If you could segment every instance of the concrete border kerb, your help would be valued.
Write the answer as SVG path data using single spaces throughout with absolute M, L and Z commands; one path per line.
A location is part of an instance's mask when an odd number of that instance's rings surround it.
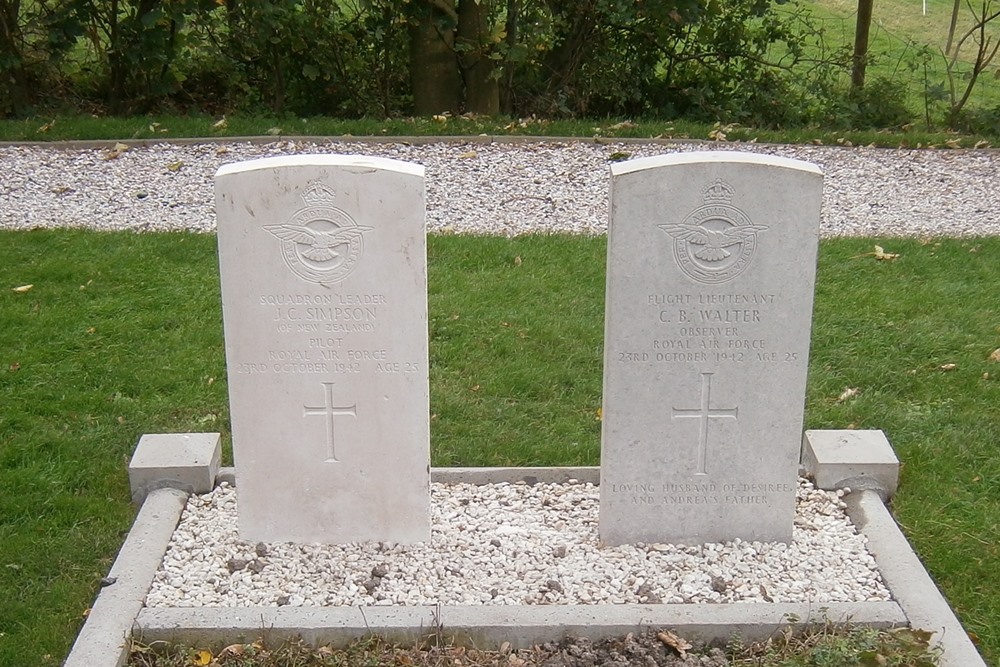
M 507 642 L 519 648 L 576 634 L 598 639 L 654 627 L 669 628 L 691 641 L 725 641 L 737 634 L 749 640 L 764 639 L 788 624 L 796 628 L 829 621 L 885 628 L 907 625 L 933 631 L 942 652 L 941 667 L 987 667 L 975 647 L 896 524 L 882 498 L 882 489 L 854 491 L 846 496 L 849 515 L 865 536 L 894 602 L 818 604 L 777 604 L 477 606 L 308 608 L 271 607 L 249 608 L 144 608 L 144 600 L 186 503 L 187 493 L 176 489 L 150 490 L 108 577 L 109 585 L 102 589 L 67 659 L 65 667 L 121 667 L 126 659 L 129 634 L 148 642 L 160 640 L 181 641 L 216 647 L 263 637 L 272 640 L 300 636 L 307 642 L 340 644 L 375 633 L 396 641 L 410 641 L 438 633 L 455 641 L 484 648 Z M 432 480 L 477 483 L 526 481 L 532 483 L 575 480 L 598 483 L 600 470 L 595 467 L 568 468 L 432 468 Z M 211 471 L 216 483 L 236 481 L 233 468 Z
M 51 148 L 57 150 L 111 149 L 118 143 L 132 148 L 166 144 L 179 145 L 236 143 L 265 144 L 284 142 L 295 142 L 325 144 L 349 143 L 422 145 L 444 143 L 460 145 L 471 144 L 587 143 L 600 144 L 655 144 L 660 145 L 683 144 L 719 144 L 719 142 L 689 138 L 651 137 L 601 137 L 517 135 L 435 135 L 391 136 L 315 135 L 269 135 L 265 136 L 237 136 L 215 137 L 120 139 L 104 140 L 83 140 L 0 142 L 0 147 L 13 146 Z M 730 142 L 736 146 L 740 142 Z

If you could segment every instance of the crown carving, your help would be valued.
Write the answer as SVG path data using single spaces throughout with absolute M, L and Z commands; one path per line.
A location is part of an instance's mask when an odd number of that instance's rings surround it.
M 302 194 L 301 197 L 308 206 L 319 206 L 332 204 L 336 197 L 336 193 L 332 188 L 314 180 Z
M 735 193 L 734 189 L 731 186 L 720 179 L 715 180 L 703 190 L 705 203 L 723 204 L 727 204 L 731 202 Z

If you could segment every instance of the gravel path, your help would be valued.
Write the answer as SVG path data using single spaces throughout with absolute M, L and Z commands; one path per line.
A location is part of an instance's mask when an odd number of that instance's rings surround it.
M 668 152 L 722 149 L 770 153 L 815 162 L 825 173 L 822 231 L 823 236 L 947 236 L 1000 235 L 1000 153 L 992 150 L 919 150 L 742 144 L 545 142 L 541 143 L 435 143 L 412 145 L 401 143 L 275 141 L 271 143 L 220 143 L 158 144 L 115 152 L 112 148 L 74 149 L 28 146 L 0 146 L 0 229 L 75 227 L 137 231 L 186 230 L 205 232 L 215 229 L 212 178 L 221 164 L 268 156 L 312 152 L 377 155 L 420 163 L 426 167 L 428 230 L 513 235 L 536 232 L 605 233 L 610 157 L 619 152 L 638 158 Z

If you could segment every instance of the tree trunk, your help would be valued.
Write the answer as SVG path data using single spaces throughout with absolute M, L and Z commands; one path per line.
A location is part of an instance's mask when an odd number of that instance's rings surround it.
M 873 5 L 873 0 L 858 0 L 858 11 L 856 29 L 851 82 L 851 90 L 856 93 L 862 90 L 864 86 L 868 52 L 868 45 Z
M 456 39 L 456 47 L 463 79 L 465 84 L 465 109 L 469 112 L 491 116 L 498 115 L 500 110 L 499 95 L 499 81 L 496 71 L 496 62 L 490 57 L 492 49 L 489 26 L 487 0 L 460 0 L 458 7 L 458 25 Z
M 460 110 L 462 95 L 462 83 L 454 46 L 455 33 L 453 26 L 458 21 L 454 6 L 443 0 L 435 3 L 428 2 L 417 8 L 417 14 L 410 26 L 410 74 L 414 103 L 414 114 L 423 116 L 448 112 L 456 113 Z
M 520 0 L 507 0 L 505 31 L 506 35 L 505 39 L 507 50 L 507 56 L 503 73 L 504 85 L 501 97 L 501 104 L 503 112 L 508 115 L 512 115 L 515 108 L 513 81 L 517 64 L 511 57 L 512 52 L 517 44 L 519 36 L 518 31 L 520 16 Z
M 950 57 L 957 24 L 961 0 L 954 0 L 950 21 L 946 45 L 944 53 L 946 57 Z
M 0 91 L 5 92 L 5 100 L 0 103 L 0 116 L 20 113 L 27 100 L 28 94 L 21 42 L 22 37 L 18 21 L 20 12 L 20 0 L 11 2 L 0 2 L 0 58 L 9 64 L 0 69 L 0 75 L 6 79 L 5 83 L 0 84 Z
M 546 93 L 555 94 L 570 83 L 577 73 L 585 51 L 597 28 L 598 22 L 598 11 L 593 0 L 582 2 L 575 0 L 551 0 L 548 4 L 554 16 L 563 16 L 566 29 L 556 36 L 553 48 L 547 53 L 544 63 L 547 73 Z

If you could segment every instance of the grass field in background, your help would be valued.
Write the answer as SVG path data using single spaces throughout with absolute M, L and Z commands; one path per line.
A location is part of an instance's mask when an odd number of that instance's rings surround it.
M 924 98 L 929 88 L 943 83 L 947 88 L 947 74 L 943 52 L 946 45 L 953 4 L 952 0 L 926 0 L 926 15 L 921 0 L 877 0 L 873 5 L 869 42 L 870 63 L 867 72 L 868 78 L 881 77 L 904 82 L 910 93 L 910 105 L 922 119 Z M 827 47 L 833 50 L 840 48 L 852 52 L 854 43 L 858 4 L 857 0 L 799 0 L 799 4 L 808 9 L 823 31 Z M 969 107 L 992 108 L 1000 106 L 1000 83 L 995 75 L 1000 62 L 995 62 L 980 78 L 969 101 Z M 972 40 L 968 40 L 959 53 L 955 84 L 960 91 L 965 84 L 964 75 L 970 71 L 976 56 L 976 47 Z M 956 29 L 955 42 L 974 24 L 973 16 L 966 2 L 962 2 Z M 1000 35 L 1000 20 L 994 20 L 986 32 L 995 41 Z M 925 69 L 920 51 L 924 46 L 929 50 Z M 849 71 L 843 76 L 849 81 Z
M 64 656 L 132 520 L 126 466 L 139 435 L 149 432 L 221 431 L 228 441 L 228 416 L 215 241 L 211 235 L 35 231 L 0 233 L 0 519 L 0 665 L 56 665 Z M 995 304 L 1000 278 L 1000 238 L 969 240 L 826 240 L 821 243 L 806 420 L 809 428 L 884 428 L 904 465 L 894 509 L 910 540 L 990 662 L 1000 661 L 1000 599 L 992 585 L 1000 568 L 1000 414 L 1000 364 L 988 358 L 1000 345 L 1000 313 Z M 593 465 L 599 462 L 605 243 L 604 237 L 532 236 L 517 238 L 431 236 L 429 247 L 432 454 L 434 465 Z M 900 258 L 878 262 L 871 254 L 876 241 Z M 858 389 L 854 398 L 840 399 L 846 388 Z

